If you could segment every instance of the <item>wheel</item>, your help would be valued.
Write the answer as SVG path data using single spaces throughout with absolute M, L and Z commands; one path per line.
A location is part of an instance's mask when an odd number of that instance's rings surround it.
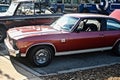
M 114 50 L 115 54 L 119 55 L 120 57 L 120 41 L 115 45 Z
M 1 42 L 5 39 L 6 35 L 6 29 L 2 28 L 0 28 L 0 42 Z
M 32 49 L 29 55 L 29 58 L 32 64 L 36 66 L 41 67 L 46 66 L 51 63 L 53 56 L 53 52 L 51 48 L 47 46 L 39 46 L 32 48 Z

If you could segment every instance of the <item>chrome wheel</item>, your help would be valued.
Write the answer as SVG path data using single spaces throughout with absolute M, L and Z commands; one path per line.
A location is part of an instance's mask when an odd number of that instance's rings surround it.
M 48 61 L 49 57 L 48 53 L 49 55 L 49 53 L 50 52 L 45 49 L 41 49 L 37 51 L 35 55 L 35 59 L 37 63 L 42 64 L 46 63 Z
M 32 48 L 31 47 L 30 51 L 29 55 L 28 55 L 31 63 L 36 66 L 37 66 L 41 67 L 46 66 L 51 63 L 52 60 L 54 55 L 53 50 L 52 51 L 51 47 L 47 46 L 37 46 Z

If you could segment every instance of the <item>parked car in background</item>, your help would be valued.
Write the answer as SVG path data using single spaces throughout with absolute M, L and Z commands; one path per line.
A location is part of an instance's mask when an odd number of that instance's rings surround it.
M 7 4 L 0 4 L 0 14 L 2 12 L 6 12 L 9 7 L 9 5 Z
M 63 14 L 55 14 L 47 7 L 41 4 L 41 2 L 38 2 L 41 0 L 13 0 L 11 3 L 11 4 L 6 12 L 4 12 L 0 13 L 0 42 L 2 42 L 6 36 L 6 31 L 10 28 L 22 26 L 33 25 L 39 24 L 37 25 L 47 24 L 45 25 L 50 24 L 60 17 Z
M 83 53 L 96 51 L 111 50 L 115 51 L 116 54 L 120 55 L 120 21 L 116 19 L 109 16 L 93 14 L 81 14 L 78 13 L 74 14 L 67 14 L 63 16 L 57 20 L 49 26 L 41 25 L 32 26 L 27 26 L 16 28 L 9 29 L 7 33 L 8 33 L 8 35 L 5 41 L 5 43 L 11 56 L 20 57 L 28 57 L 30 61 L 33 65 L 40 66 L 45 66 L 49 64 L 52 60 L 55 55 L 66 55 L 70 54 Z
M 120 14 L 120 9 L 117 9 L 113 11 L 109 16 L 113 17 L 114 18 L 115 18 L 120 21 L 120 17 L 119 12 Z

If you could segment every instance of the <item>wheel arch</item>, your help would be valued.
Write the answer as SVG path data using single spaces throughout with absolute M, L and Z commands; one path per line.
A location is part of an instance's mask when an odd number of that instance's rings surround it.
M 120 39 L 118 39 L 114 44 L 112 49 L 114 49 L 116 45 L 120 42 Z
M 28 56 L 32 49 L 33 48 L 37 47 L 38 46 L 48 46 L 53 50 L 54 54 L 52 55 L 55 55 L 56 51 L 56 50 L 55 46 L 51 43 L 38 43 L 36 44 L 35 44 L 29 47 L 26 52 L 26 58 Z

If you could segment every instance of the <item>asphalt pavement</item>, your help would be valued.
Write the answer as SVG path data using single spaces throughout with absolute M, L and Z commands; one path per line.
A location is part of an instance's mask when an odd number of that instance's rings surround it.
M 80 54 L 74 55 L 60 56 L 56 56 L 53 60 L 51 64 L 45 67 L 36 67 L 31 65 L 28 60 L 19 58 L 14 59 L 25 65 L 31 69 L 35 71 L 40 74 L 39 76 L 55 75 L 65 73 L 72 72 L 76 71 L 89 69 L 99 67 L 108 66 L 116 64 L 120 64 L 120 56 L 115 55 L 115 54 L 110 51 L 106 51 L 102 52 L 96 52 Z
M 34 67 L 30 65 L 32 64 L 28 63 L 30 62 L 26 60 L 24 61 L 20 59 L 21 60 L 17 60 L 19 61 L 25 65 L 26 65 L 33 70 L 39 73 L 43 76 L 60 74 L 65 73 L 72 72 L 76 71 L 89 69 L 99 67 L 114 65 L 115 64 L 119 64 L 120 62 L 120 57 L 117 56 L 111 53 L 110 51 L 105 51 L 107 52 L 100 52 L 90 53 L 75 55 L 63 56 L 55 57 L 50 65 L 47 65 L 49 66 L 38 68 L 40 67 Z
M 8 55 L 7 51 L 6 51 L 3 43 L 1 43 L 0 46 L 0 80 L 41 80 L 41 79 L 27 70 L 22 67 L 22 64 L 20 64 L 18 65 L 19 62 L 16 61 L 11 59 Z
M 0 45 L 0 61 L 2 60 L 1 56 L 2 57 L 6 58 L 8 62 L 4 61 L 1 62 L 0 65 L 0 74 L 8 74 L 11 72 L 7 71 L 6 70 L 5 73 L 1 73 L 5 71 L 3 70 L 1 69 L 3 68 L 7 69 L 11 68 L 15 70 L 13 73 L 12 71 L 13 75 L 11 74 L 11 78 L 14 78 L 16 73 L 16 76 L 17 74 L 19 79 L 19 76 L 24 79 L 26 80 L 27 79 L 31 79 L 29 78 L 36 80 L 33 78 L 38 78 L 40 80 L 40 78 L 38 77 L 42 76 L 53 75 L 65 73 L 72 72 L 76 71 L 89 69 L 99 67 L 108 66 L 116 64 L 120 64 L 120 57 L 119 57 L 115 55 L 109 51 L 100 52 L 88 53 L 73 55 L 62 56 L 58 56 L 54 58 L 51 64 L 45 67 L 36 67 L 31 65 L 28 60 L 23 58 L 19 58 L 9 57 L 7 51 L 6 51 L 3 43 L 1 44 Z M 10 68 L 8 65 L 9 63 L 11 66 Z M 1 67 L 2 64 L 3 67 Z

